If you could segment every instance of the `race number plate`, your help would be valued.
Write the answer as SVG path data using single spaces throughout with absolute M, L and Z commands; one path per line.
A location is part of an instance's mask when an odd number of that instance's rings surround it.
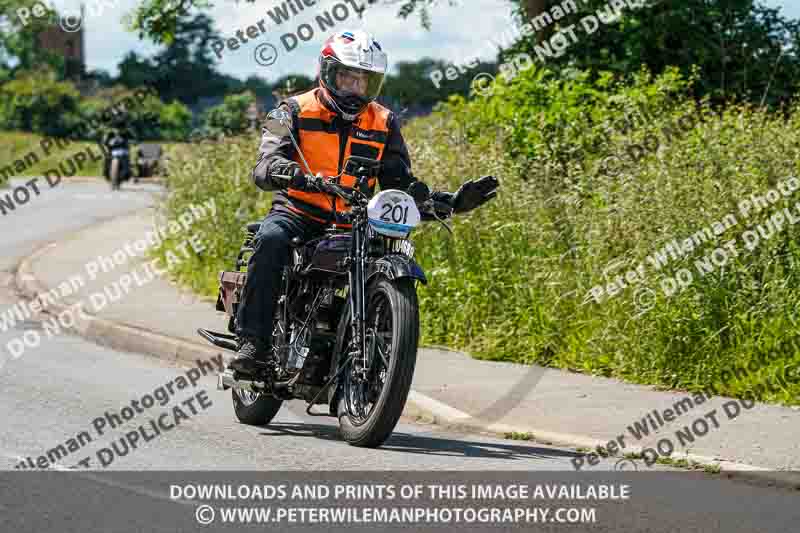
M 413 228 L 420 223 L 420 214 L 413 198 L 408 194 L 402 191 L 390 189 L 379 193 L 372 198 L 368 205 L 368 213 L 369 223 L 377 233 L 395 238 L 406 238 Z

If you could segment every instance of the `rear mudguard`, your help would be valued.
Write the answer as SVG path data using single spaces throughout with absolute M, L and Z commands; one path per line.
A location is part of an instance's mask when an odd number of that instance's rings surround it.
M 392 254 L 383 257 L 367 264 L 367 286 L 381 274 L 391 280 L 403 278 L 413 278 L 427 285 L 427 279 L 423 270 L 414 260 L 404 255 Z M 338 328 L 334 352 L 333 373 L 337 372 L 346 358 L 342 353 L 344 347 L 343 342 L 346 330 L 349 326 L 350 310 L 349 298 L 343 309 Z M 331 387 L 328 395 L 331 413 L 335 413 L 336 405 L 338 398 L 341 393 L 341 384 L 339 380 L 335 387 Z

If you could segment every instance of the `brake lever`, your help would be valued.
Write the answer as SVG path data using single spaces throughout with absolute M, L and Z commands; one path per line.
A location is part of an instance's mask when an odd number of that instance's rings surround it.
M 429 211 L 433 216 L 440 224 L 444 226 L 451 236 L 453 235 L 453 231 L 451 227 L 444 221 L 446 220 L 439 217 L 435 206 L 436 202 L 432 199 L 427 200 L 421 205 L 424 207 L 430 207 Z M 451 212 L 452 214 L 452 207 Z
M 324 179 L 319 176 L 309 176 L 313 178 L 322 178 L 318 182 L 316 180 L 306 179 L 306 187 L 310 187 L 319 192 L 324 192 L 323 187 L 325 184 Z M 285 174 L 278 174 L 276 173 L 271 175 L 285 180 L 290 183 L 294 176 Z
M 447 223 L 444 219 L 440 219 L 436 213 L 436 212 L 434 208 L 433 214 L 437 221 L 448 231 L 451 236 L 453 235 L 453 231 L 452 229 Z
M 346 192 L 340 185 L 336 183 L 331 180 L 327 180 L 324 178 L 322 178 L 322 183 L 329 190 L 327 191 L 331 193 L 347 202 L 351 203 L 355 197 L 355 193 L 358 192 L 356 189 L 352 189 L 353 193 L 351 194 Z

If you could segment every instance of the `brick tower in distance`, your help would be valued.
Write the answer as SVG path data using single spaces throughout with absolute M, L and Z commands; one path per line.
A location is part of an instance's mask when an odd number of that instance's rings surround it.
M 81 5 L 80 18 L 75 17 L 57 18 L 38 35 L 38 42 L 41 47 L 65 58 L 65 77 L 80 83 L 85 73 L 85 48 L 84 31 L 85 11 Z

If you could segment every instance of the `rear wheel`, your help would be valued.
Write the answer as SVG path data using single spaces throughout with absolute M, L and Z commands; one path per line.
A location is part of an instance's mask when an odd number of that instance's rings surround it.
M 232 396 L 235 413 L 240 422 L 250 425 L 266 425 L 274 418 L 282 406 L 283 400 L 278 400 L 270 395 L 232 389 Z
M 232 394 L 235 413 L 240 422 L 250 425 L 264 425 L 269 424 L 279 411 L 284 401 L 276 398 L 272 394 L 258 393 L 232 389 Z M 232 314 L 229 323 L 229 328 L 232 332 L 236 330 L 235 314 Z M 281 315 L 281 308 L 276 304 L 274 320 L 278 321 Z M 273 346 L 281 341 L 277 338 L 273 338 Z M 274 331 L 272 335 L 277 335 Z
M 419 318 L 417 298 L 413 280 L 405 278 L 394 280 L 381 278 L 368 288 L 367 322 L 367 365 L 355 358 L 348 363 L 348 368 L 343 371 L 342 393 L 339 399 L 337 412 L 343 437 L 351 445 L 363 447 L 376 447 L 381 445 L 392 433 L 404 409 L 414 372 L 419 333 Z M 348 339 L 344 346 L 346 350 L 350 343 Z

